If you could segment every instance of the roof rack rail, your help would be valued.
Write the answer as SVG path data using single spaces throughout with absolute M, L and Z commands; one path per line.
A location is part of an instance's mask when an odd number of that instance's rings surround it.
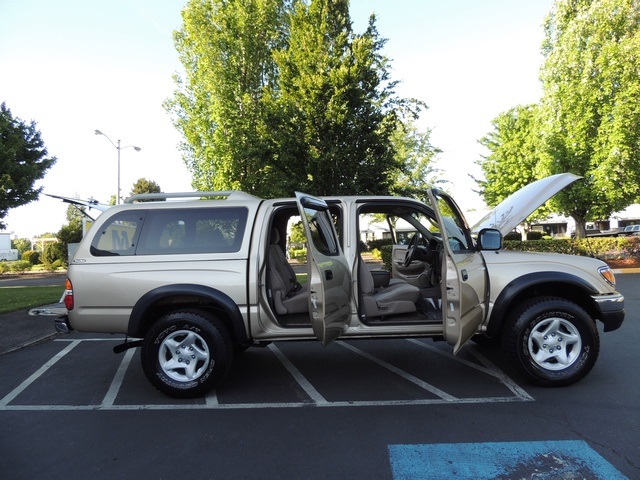
M 217 200 L 222 199 L 255 199 L 258 198 L 242 191 L 232 190 L 228 190 L 226 191 L 203 191 L 187 192 L 165 193 L 149 193 L 133 195 L 124 200 L 124 203 L 136 203 L 148 201 L 163 201 L 171 199 L 213 199 Z

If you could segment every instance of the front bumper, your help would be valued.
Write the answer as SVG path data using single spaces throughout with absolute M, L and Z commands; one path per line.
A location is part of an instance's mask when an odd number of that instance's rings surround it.
M 624 307 L 624 296 L 617 292 L 613 294 L 592 297 L 594 300 L 600 312 L 599 319 L 604 323 L 604 333 L 618 329 L 622 324 L 625 316 Z

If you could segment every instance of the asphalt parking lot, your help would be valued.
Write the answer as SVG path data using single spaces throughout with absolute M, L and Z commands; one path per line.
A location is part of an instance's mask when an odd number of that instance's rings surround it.
M 640 275 L 618 275 L 619 289 L 627 298 L 627 320 L 620 331 L 603 334 L 599 362 L 587 378 L 572 387 L 557 389 L 537 388 L 525 383 L 500 351 L 472 345 L 454 358 L 446 345 L 425 339 L 339 342 L 325 349 L 315 342 L 279 342 L 263 349 L 250 349 L 238 357 L 224 385 L 205 399 L 174 400 L 154 390 L 142 373 L 136 349 L 116 356 L 111 349 L 119 340 L 111 336 L 71 334 L 0 356 L 0 420 L 4 428 L 0 440 L 0 475 L 4 478 L 165 478 L 180 475 L 205 478 L 640 478 L 640 422 L 637 345 L 640 340 Z
M 40 411 L 65 410 L 211 409 L 286 408 L 312 407 L 390 407 L 402 405 L 421 405 L 532 401 L 532 397 L 501 371 L 474 347 L 470 346 L 463 354 L 454 357 L 446 346 L 423 339 L 407 340 L 339 342 L 325 350 L 314 342 L 279 342 L 260 349 L 250 349 L 238 358 L 226 382 L 217 390 L 204 399 L 174 400 L 161 394 L 148 385 L 138 360 L 138 349 L 132 349 L 121 355 L 114 355 L 111 349 L 117 342 L 115 338 L 74 334 L 55 340 L 45 347 L 38 348 L 42 359 L 33 366 L 38 368 L 10 391 L 0 390 L 0 410 Z M 68 375 L 82 365 L 83 375 Z M 459 380 L 451 383 L 451 375 Z

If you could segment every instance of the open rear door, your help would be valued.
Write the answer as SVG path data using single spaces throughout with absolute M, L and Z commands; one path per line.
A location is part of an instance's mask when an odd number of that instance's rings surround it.
M 429 197 L 435 211 L 443 244 L 443 262 L 441 275 L 442 293 L 442 313 L 445 340 L 454 347 L 454 355 L 476 332 L 486 314 L 487 275 L 483 257 L 475 248 L 465 221 L 456 204 L 448 195 L 434 189 L 429 192 Z
M 321 199 L 302 193 L 296 192 L 297 203 L 304 227 L 308 246 L 308 257 L 309 311 L 314 334 L 325 346 L 335 339 L 343 332 L 350 315 L 349 300 L 351 296 L 351 276 L 347 261 L 340 247 L 338 239 L 327 204 Z

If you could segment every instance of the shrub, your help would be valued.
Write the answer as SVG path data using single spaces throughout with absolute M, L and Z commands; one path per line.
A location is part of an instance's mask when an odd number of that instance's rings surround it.
M 31 270 L 32 266 L 32 265 L 29 261 L 23 260 L 19 260 L 17 261 L 11 262 L 9 266 L 11 272 L 18 273 L 22 273 Z
M 623 259 L 636 258 L 640 256 L 640 237 L 601 237 L 599 238 L 573 239 L 545 239 L 522 242 L 506 240 L 503 245 L 506 250 L 529 251 L 570 254 L 595 257 L 602 260 Z
M 294 259 L 299 262 L 303 263 L 306 262 L 307 256 L 307 250 L 305 249 L 293 249 L 293 248 L 289 250 L 289 257 L 290 259 Z
M 381 257 L 384 265 L 384 268 L 390 272 L 392 271 L 392 253 L 393 245 L 384 245 L 379 248 L 381 253 Z
M 6 273 L 9 272 L 10 268 L 10 267 L 9 263 L 4 261 L 0 261 L 0 274 Z
M 67 259 L 65 257 L 65 246 L 61 242 L 49 243 L 45 245 L 43 252 L 41 256 L 41 260 L 47 270 L 52 270 L 54 262 L 58 260 L 64 265 L 68 264 L 67 263 Z
M 22 254 L 21 259 L 27 261 L 33 265 L 39 264 L 40 262 L 40 253 L 34 250 L 27 250 Z
M 367 244 L 368 250 L 371 250 L 376 249 L 381 250 L 381 246 L 382 247 L 386 245 L 392 245 L 392 241 L 391 238 L 386 238 L 382 239 L 378 239 L 370 240 Z
M 517 232 L 510 232 L 503 237 L 503 241 L 521 241 L 521 234 Z
M 545 235 L 545 233 L 541 231 L 537 230 L 532 230 L 527 233 L 527 240 L 538 240 L 542 239 Z

